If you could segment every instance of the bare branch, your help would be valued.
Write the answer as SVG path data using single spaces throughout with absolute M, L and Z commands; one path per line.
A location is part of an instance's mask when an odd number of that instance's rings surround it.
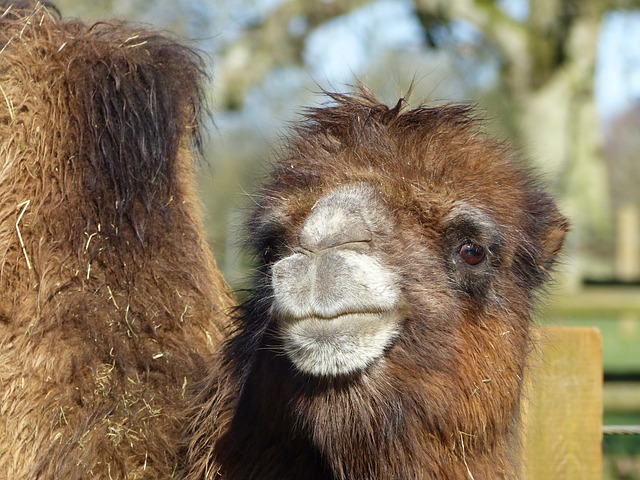
M 344 15 L 370 2 L 366 0 L 350 0 L 321 2 L 312 0 L 293 1 L 289 0 L 273 11 L 257 24 L 245 29 L 243 36 L 233 43 L 223 54 L 222 64 L 218 65 L 219 72 L 215 81 L 221 89 L 216 95 L 227 108 L 234 109 L 242 105 L 245 92 L 263 80 L 270 71 L 279 66 L 301 64 L 305 40 L 314 29 L 328 20 Z
M 527 54 L 528 44 L 528 34 L 526 25 L 511 18 L 493 2 L 489 1 L 465 0 L 414 0 L 417 12 L 423 12 L 443 18 L 463 20 L 477 27 L 489 42 L 499 49 L 506 65 L 513 65 L 517 77 L 514 81 L 527 83 L 530 67 Z

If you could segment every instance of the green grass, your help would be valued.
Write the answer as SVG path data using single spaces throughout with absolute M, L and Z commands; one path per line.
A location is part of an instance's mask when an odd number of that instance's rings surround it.
M 606 435 L 603 440 L 604 464 L 604 480 L 640 480 L 640 436 L 636 436 Z M 622 413 L 606 412 L 604 418 L 604 425 L 640 425 L 640 411 L 632 413 Z

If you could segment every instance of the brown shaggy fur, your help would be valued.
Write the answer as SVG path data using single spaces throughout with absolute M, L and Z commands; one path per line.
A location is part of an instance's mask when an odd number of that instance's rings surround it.
M 186 478 L 271 479 L 516 479 L 517 423 L 525 359 L 530 348 L 530 314 L 537 289 L 546 281 L 568 225 L 551 200 L 506 146 L 486 137 L 466 106 L 404 108 L 403 101 L 390 110 L 365 92 L 354 96 L 331 95 L 335 105 L 308 111 L 305 122 L 296 127 L 286 155 L 278 161 L 248 225 L 251 247 L 262 260 L 252 296 L 240 311 L 236 321 L 237 333 L 227 342 L 221 366 L 215 368 L 195 410 L 187 449 Z M 403 330 L 381 360 L 358 374 L 341 377 L 314 377 L 297 371 L 279 346 L 270 273 L 271 265 L 298 244 L 298 231 L 318 200 L 337 186 L 361 182 L 373 185 L 388 208 L 394 228 L 393 237 L 376 239 L 388 265 L 401 274 L 404 315 Z M 452 210 L 479 209 L 496 224 L 495 243 L 490 246 L 487 262 L 474 271 L 456 266 L 451 257 L 459 251 L 458 235 L 470 226 L 449 223 Z
M 209 354 L 222 337 L 225 310 L 232 302 L 206 245 L 193 185 L 193 163 L 200 113 L 201 61 L 188 49 L 162 35 L 125 25 L 99 24 L 90 27 L 75 21 L 63 21 L 40 5 L 28 10 L 6 12 L 10 2 L 0 2 L 0 479 L 170 478 L 176 465 L 176 434 L 182 423 L 184 392 L 203 368 L 203 356 Z

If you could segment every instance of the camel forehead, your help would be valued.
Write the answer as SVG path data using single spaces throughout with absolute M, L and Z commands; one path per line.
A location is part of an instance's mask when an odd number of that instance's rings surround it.
M 348 214 L 360 205 L 369 204 L 370 217 L 363 220 L 367 223 L 378 220 L 385 215 L 402 210 L 406 211 L 419 209 L 433 220 L 445 216 L 459 205 L 480 209 L 490 216 L 510 218 L 514 209 L 520 208 L 524 200 L 523 195 L 528 187 L 526 174 L 516 166 L 505 163 L 503 159 L 467 155 L 462 158 L 450 158 L 451 152 L 440 152 L 437 158 L 427 155 L 418 158 L 406 156 L 401 159 L 365 159 L 368 163 L 352 165 L 341 174 L 334 171 L 329 171 L 318 177 L 318 187 L 326 193 L 318 201 L 315 185 L 312 192 L 307 187 L 299 190 L 299 196 L 316 199 L 312 209 L 309 201 L 296 204 L 294 208 L 302 207 L 309 212 L 306 228 L 313 229 L 313 225 L 322 224 L 325 229 L 330 223 L 339 224 L 338 220 L 331 222 L 331 215 Z M 333 160 L 340 163 L 343 159 L 337 158 Z M 344 159 L 347 165 L 350 159 Z

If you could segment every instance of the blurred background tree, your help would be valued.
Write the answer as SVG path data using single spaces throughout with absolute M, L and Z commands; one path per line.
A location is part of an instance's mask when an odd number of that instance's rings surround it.
M 280 145 L 279 139 L 301 108 L 324 100 L 316 93 L 323 89 L 346 91 L 360 78 L 385 102 L 394 103 L 413 85 L 410 103 L 472 102 L 482 110 L 490 131 L 515 143 L 557 195 L 574 228 L 565 251 L 564 298 L 543 315 L 601 327 L 605 338 L 605 371 L 640 374 L 640 223 L 638 214 L 640 203 L 640 0 L 114 0 L 99 1 L 56 0 L 63 14 L 90 20 L 116 18 L 146 22 L 192 40 L 210 62 L 212 81 L 208 89 L 214 120 L 206 153 L 211 166 L 202 166 L 201 187 L 211 244 L 230 284 L 239 287 L 247 269 L 240 252 L 240 224 L 255 185 Z M 617 469 L 620 478 L 640 478 L 640 447 L 637 442 L 620 447 L 632 452 Z M 585 289 L 585 281 L 623 283 L 629 288 L 614 293 Z M 630 417 L 640 424 L 640 390 L 634 390 L 638 404 Z

